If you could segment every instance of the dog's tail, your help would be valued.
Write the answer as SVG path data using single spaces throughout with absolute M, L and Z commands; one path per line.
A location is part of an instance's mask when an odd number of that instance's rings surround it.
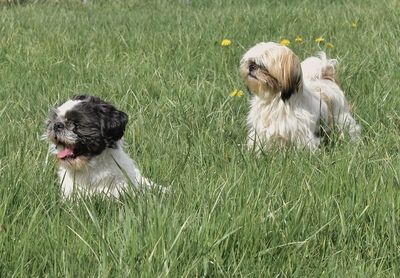
M 301 64 L 302 69 L 303 73 L 303 78 L 308 81 L 322 79 L 330 80 L 335 83 L 339 85 L 339 82 L 337 76 L 335 68 L 339 61 L 335 59 L 328 59 L 325 52 L 321 51 L 316 56 L 310 57 L 304 60 Z

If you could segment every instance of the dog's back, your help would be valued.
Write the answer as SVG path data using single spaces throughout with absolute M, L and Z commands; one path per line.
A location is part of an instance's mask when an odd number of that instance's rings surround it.
M 310 57 L 304 60 L 301 65 L 303 76 L 305 82 L 310 81 L 314 81 L 324 79 L 332 81 L 339 85 L 339 82 L 336 73 L 335 67 L 339 62 L 335 59 L 328 59 L 325 52 L 321 52 L 316 56 Z
M 316 95 L 320 97 L 323 102 L 325 102 L 328 108 L 329 115 L 328 124 L 330 126 L 336 125 L 341 132 L 345 127 L 349 129 L 350 136 L 354 139 L 358 138 L 361 132 L 361 127 L 357 124 L 352 116 L 344 93 L 340 86 L 337 76 L 335 67 L 339 62 L 335 59 L 328 59 L 324 52 L 320 52 L 317 56 L 306 58 L 301 64 L 304 84 Z

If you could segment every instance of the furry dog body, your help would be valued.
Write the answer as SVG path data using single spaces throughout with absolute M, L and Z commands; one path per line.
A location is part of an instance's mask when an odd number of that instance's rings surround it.
M 74 191 L 82 195 L 104 194 L 108 196 L 119 198 L 120 194 L 128 190 L 130 186 L 141 186 L 139 185 L 152 186 L 151 182 L 142 176 L 135 163 L 123 149 L 123 142 L 121 139 L 117 144 L 116 148 L 108 148 L 99 155 L 89 160 L 84 167 L 72 170 L 61 165 L 58 173 L 64 197 L 68 198 L 72 195 Z
M 251 100 L 251 107 L 248 117 L 249 132 L 248 137 L 248 146 L 257 150 L 267 145 L 274 144 L 280 146 L 291 144 L 298 146 L 306 146 L 312 150 L 316 149 L 320 144 L 322 136 L 329 134 L 332 129 L 336 128 L 342 133 L 347 129 L 352 138 L 357 138 L 360 133 L 360 129 L 351 114 L 343 92 L 338 85 L 335 69 L 336 60 L 328 60 L 323 52 L 319 57 L 311 57 L 301 63 L 296 55 L 287 47 L 271 42 L 269 43 L 259 43 L 248 51 L 241 60 L 240 67 L 241 75 L 249 90 L 254 94 Z
M 93 194 L 103 194 L 117 198 L 131 186 L 152 185 L 150 181 L 143 177 L 135 163 L 123 149 L 123 136 L 128 119 L 127 115 L 110 104 L 101 100 L 97 97 L 81 95 L 67 101 L 52 111 L 47 122 L 46 136 L 51 143 L 49 148 L 57 157 L 60 166 L 58 172 L 64 198 L 70 198 L 75 191 L 80 196 L 89 196 Z

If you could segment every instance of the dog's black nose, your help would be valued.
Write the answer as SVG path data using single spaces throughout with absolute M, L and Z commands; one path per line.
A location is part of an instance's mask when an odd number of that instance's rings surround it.
M 61 122 L 56 122 L 53 127 L 54 132 L 55 131 L 58 131 L 64 128 L 64 124 Z

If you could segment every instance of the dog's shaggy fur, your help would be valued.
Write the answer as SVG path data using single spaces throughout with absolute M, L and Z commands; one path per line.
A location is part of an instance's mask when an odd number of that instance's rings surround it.
M 298 146 L 305 146 L 312 150 L 318 147 L 324 135 L 329 135 L 333 128 L 337 128 L 341 134 L 347 129 L 352 139 L 359 138 L 361 129 L 352 116 L 344 94 L 338 83 L 335 71 L 336 60 L 328 60 L 323 52 L 317 57 L 310 57 L 301 63 L 298 57 L 287 47 L 271 42 L 258 44 L 246 52 L 240 63 L 240 73 L 249 90 L 253 93 L 248 121 L 249 130 L 248 139 L 248 146 L 257 150 L 272 144 L 280 146 L 291 144 Z
M 136 164 L 123 149 L 123 136 L 128 119 L 127 115 L 110 104 L 94 96 L 79 95 L 65 102 L 57 108 L 52 110 L 47 121 L 46 136 L 50 143 L 50 149 L 56 156 L 60 166 L 58 172 L 64 198 L 69 199 L 75 191 L 78 196 L 89 196 L 93 194 L 103 194 L 107 196 L 113 196 L 117 198 L 131 186 L 136 187 L 143 185 L 152 186 L 152 182 L 142 176 Z

